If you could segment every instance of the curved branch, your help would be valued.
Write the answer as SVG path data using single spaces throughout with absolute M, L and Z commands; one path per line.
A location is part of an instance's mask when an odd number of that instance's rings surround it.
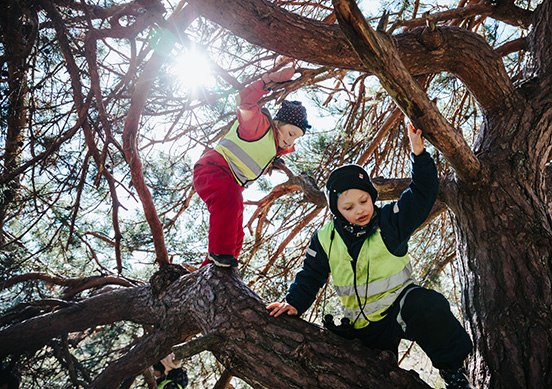
M 65 278 L 57 276 L 53 276 L 43 273 L 32 272 L 34 273 L 26 273 L 11 278 L 3 282 L 0 286 L 0 290 L 10 287 L 18 283 L 33 280 L 39 280 L 48 283 L 63 286 L 70 288 L 82 288 L 85 284 L 90 286 L 87 288 L 109 284 L 115 284 L 128 287 L 135 286 L 127 280 L 115 277 L 110 277 L 98 276 L 79 278 Z
M 81 331 L 96 326 L 124 320 L 131 320 L 137 323 L 150 324 L 155 324 L 159 319 L 153 303 L 149 287 L 136 287 L 116 290 L 108 292 L 92 297 L 81 302 L 74 302 L 68 307 L 59 309 L 53 312 L 29 319 L 0 331 L 0 343 L 2 347 L 0 351 L 0 360 L 9 354 L 13 354 L 42 347 L 52 339 L 69 332 Z
M 132 97 L 131 105 L 129 109 L 124 127 L 123 136 L 123 146 L 125 157 L 130 168 L 133 184 L 138 194 L 143 207 L 146 219 L 151 229 L 156 255 L 156 261 L 162 266 L 169 264 L 168 252 L 165 245 L 163 227 L 159 218 L 150 192 L 145 182 L 141 163 L 137 146 L 137 140 L 139 121 L 140 117 L 145 105 L 148 93 L 159 69 L 163 62 L 163 57 L 155 52 L 147 63 L 138 81 Z M 187 6 L 185 9 L 176 11 L 169 20 L 169 25 L 175 27 L 184 28 L 195 19 L 196 15 L 193 7 Z

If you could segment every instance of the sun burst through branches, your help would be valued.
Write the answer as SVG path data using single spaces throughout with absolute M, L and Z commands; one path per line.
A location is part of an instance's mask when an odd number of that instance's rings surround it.
M 172 66 L 172 72 L 175 78 L 175 83 L 181 88 L 185 90 L 192 95 L 198 96 L 206 90 L 214 88 L 216 84 L 216 80 L 213 71 L 212 65 L 206 54 L 195 48 L 191 48 L 183 51 L 174 58 Z

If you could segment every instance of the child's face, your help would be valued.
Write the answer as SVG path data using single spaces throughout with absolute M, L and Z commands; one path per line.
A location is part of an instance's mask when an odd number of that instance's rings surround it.
M 159 379 L 164 374 L 161 371 L 154 369 L 153 373 L 155 378 L 155 379 Z
M 303 135 L 302 130 L 298 127 L 294 125 L 287 123 L 280 122 L 277 127 L 278 135 L 278 146 L 283 149 L 286 149 L 292 147 L 296 140 Z
M 374 212 L 373 203 L 370 195 L 365 191 L 358 189 L 350 189 L 340 194 L 337 200 L 337 206 L 338 210 L 348 222 L 361 226 L 367 225 L 370 221 Z

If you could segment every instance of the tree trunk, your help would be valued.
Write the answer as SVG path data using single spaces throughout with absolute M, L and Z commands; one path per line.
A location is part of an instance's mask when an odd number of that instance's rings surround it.
M 7 175 L 19 166 L 24 135 L 27 122 L 27 96 L 28 92 L 27 79 L 28 61 L 27 57 L 36 37 L 36 15 L 28 9 L 23 9 L 17 1 L 11 1 L 4 11 L 4 15 L 0 19 L 0 28 L 4 30 L 5 38 L 3 44 L 8 71 L 8 86 L 7 129 L 3 162 L 3 168 L 0 175 Z M 0 194 L 0 245 L 5 242 L 4 232 L 3 228 L 9 207 L 15 199 L 20 185 L 20 180 L 18 175 L 10 181 L 2 190 Z M 22 22 L 27 19 L 27 23 Z
M 473 375 L 483 387 L 498 388 L 514 387 L 523 388 L 552 388 L 552 263 L 552 222 L 547 206 L 545 166 L 550 159 L 550 140 L 552 136 L 552 99 L 550 92 L 552 85 L 552 2 L 544 1 L 534 13 L 533 29 L 528 38 L 529 54 L 525 73 L 528 78 L 519 90 L 527 103 L 516 110 L 505 110 L 486 119 L 475 147 L 480 159 L 489 165 L 491 176 L 489 184 L 483 187 L 470 188 L 460 185 L 449 203 L 455 214 L 454 222 L 464 285 L 465 312 L 466 324 L 474 339 L 475 351 L 471 358 Z
M 491 178 L 488 185 L 472 188 L 457 182 L 453 191 L 450 187 L 444 189 L 448 204 L 452 209 L 463 283 L 464 314 L 467 328 L 474 342 L 474 352 L 471 357 L 471 370 L 476 382 L 487 388 L 541 388 L 552 387 L 551 365 L 552 361 L 552 274 L 551 270 L 552 228 L 545 200 L 545 170 L 535 170 L 534 166 L 542 166 L 546 159 L 539 158 L 535 151 L 549 142 L 550 135 L 543 137 L 552 124 L 551 103 L 542 101 L 537 110 L 530 106 L 525 111 L 514 113 L 509 120 L 489 119 L 486 124 L 487 134 L 485 144 L 481 144 L 480 158 L 490 164 Z

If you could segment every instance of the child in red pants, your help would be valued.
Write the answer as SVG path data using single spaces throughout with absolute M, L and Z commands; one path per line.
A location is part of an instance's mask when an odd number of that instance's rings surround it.
M 203 267 L 211 261 L 217 266 L 230 267 L 237 267 L 237 259 L 242 247 L 244 234 L 243 229 L 243 190 L 267 171 L 276 158 L 294 151 L 295 140 L 303 135 L 310 126 L 307 120 L 306 110 L 299 101 L 285 101 L 273 120 L 267 110 L 258 106 L 259 99 L 270 91 L 266 90 L 267 83 L 289 81 L 295 72 L 293 66 L 279 71 L 265 74 L 261 79 L 251 84 L 240 92 L 240 101 L 237 111 L 237 119 L 228 133 L 215 148 L 204 153 L 194 167 L 193 181 L 195 190 L 206 204 L 210 213 L 208 256 L 202 264 Z

